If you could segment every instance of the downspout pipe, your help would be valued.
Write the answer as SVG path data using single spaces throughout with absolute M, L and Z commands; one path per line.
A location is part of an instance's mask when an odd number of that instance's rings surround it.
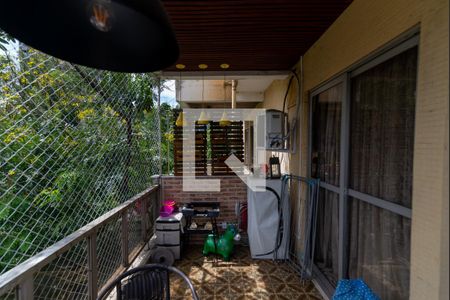
M 231 97 L 231 108 L 234 109 L 236 108 L 236 94 L 237 84 L 237 80 L 232 80 L 231 83 L 232 90 Z

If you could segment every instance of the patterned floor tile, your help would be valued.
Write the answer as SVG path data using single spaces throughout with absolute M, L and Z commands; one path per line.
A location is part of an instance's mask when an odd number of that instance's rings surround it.
M 285 300 L 306 299 L 323 299 L 310 281 L 301 281 L 298 275 L 289 268 L 286 264 L 278 263 L 268 260 L 252 260 L 248 248 L 238 247 L 230 261 L 226 262 L 215 256 L 203 257 L 201 247 L 191 247 L 183 256 L 183 260 L 177 261 L 175 266 L 182 270 L 192 281 L 201 300 L 207 300 L 211 299 L 218 300 L 270 300 L 281 299 Z M 171 282 L 171 293 L 174 299 L 191 299 L 189 290 L 185 284 L 178 279 L 173 278 Z

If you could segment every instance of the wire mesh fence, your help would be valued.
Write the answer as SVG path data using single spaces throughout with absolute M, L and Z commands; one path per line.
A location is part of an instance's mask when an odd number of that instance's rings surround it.
M 139 255 L 145 244 L 154 233 L 152 225 L 159 211 L 159 186 L 153 186 L 136 195 L 122 204 L 78 230 L 66 238 L 10 271 L 0 276 L 0 300 L 13 299 L 28 299 L 31 292 L 34 299 L 95 299 L 99 291 L 109 282 L 123 272 Z M 140 224 L 140 229 L 137 229 L 137 225 L 130 226 L 130 224 Z M 142 208 L 137 215 L 136 208 Z
M 98 267 L 98 286 L 104 286 L 111 277 L 119 270 L 122 263 L 121 240 L 121 218 L 116 219 L 106 224 L 97 234 L 97 245 Z
M 34 299 L 50 300 L 51 299 L 88 299 L 88 268 L 86 252 L 87 244 L 85 240 L 79 243 L 39 271 L 38 273 L 34 275 Z
M 156 220 L 159 216 L 160 209 L 161 203 L 158 199 L 158 195 L 156 194 L 151 194 L 150 197 L 150 201 L 148 202 L 147 209 L 147 230 L 150 232 L 154 232 L 155 228 L 155 225 L 154 220 Z
M 133 251 L 138 246 L 142 239 L 142 221 L 143 221 L 140 217 L 140 212 L 138 212 L 138 209 L 142 208 L 142 203 L 138 202 L 137 201 L 137 205 L 132 209 L 130 211 L 128 215 L 128 220 L 129 218 L 128 225 L 129 223 L 128 239 L 129 243 L 128 244 L 128 251 L 131 255 Z
M 0 299 L 5 300 L 15 300 L 16 298 L 16 290 L 17 289 L 13 288 L 9 290 L 2 295 L 1 294 Z
M 115 207 L 150 186 L 151 176 L 159 173 L 160 141 L 158 108 L 155 102 L 156 88 L 160 82 L 154 74 L 130 74 L 107 72 L 78 66 L 59 60 L 17 43 L 10 43 L 4 52 L 0 50 L 0 272 L 2 274 Z M 102 229 L 99 235 L 98 251 L 110 255 L 110 260 L 101 263 L 100 282 L 104 282 L 108 273 L 117 266 L 117 259 L 106 249 L 117 243 L 117 224 L 110 223 L 110 229 Z M 42 280 L 38 278 L 36 289 L 43 300 L 49 295 L 38 285 Z M 133 226 L 131 236 L 138 235 L 142 227 L 131 219 Z M 73 267 L 82 265 L 80 260 Z M 61 275 L 70 275 L 68 270 Z

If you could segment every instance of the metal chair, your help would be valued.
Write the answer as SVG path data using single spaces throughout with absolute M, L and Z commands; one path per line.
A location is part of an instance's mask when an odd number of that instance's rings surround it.
M 137 267 L 125 272 L 119 276 L 102 290 L 97 300 L 107 299 L 108 296 L 112 291 L 115 286 L 116 290 L 116 300 L 157 300 L 170 299 L 170 288 L 169 273 L 172 272 L 178 274 L 186 282 L 190 289 L 194 300 L 199 300 L 198 296 L 194 288 L 192 283 L 186 275 L 178 269 L 173 267 L 159 264 L 150 264 L 138 267 Z

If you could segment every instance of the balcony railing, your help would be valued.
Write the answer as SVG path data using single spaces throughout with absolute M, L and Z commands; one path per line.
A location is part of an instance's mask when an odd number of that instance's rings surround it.
M 96 299 L 98 292 L 113 278 L 125 270 L 138 255 L 153 233 L 153 223 L 159 212 L 159 186 L 155 185 L 142 192 L 63 239 L 0 276 L 0 299 L 16 299 L 20 300 L 39 299 Z

